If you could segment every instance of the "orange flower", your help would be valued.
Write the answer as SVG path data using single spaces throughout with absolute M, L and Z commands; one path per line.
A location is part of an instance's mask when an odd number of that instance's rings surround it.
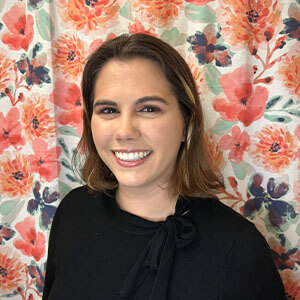
M 298 280 L 292 279 L 291 272 L 291 271 L 286 270 L 280 274 L 284 285 L 287 299 L 299 299 L 300 291 L 300 280 Z
M 0 294 L 12 294 L 16 291 L 18 287 L 22 286 L 22 283 L 26 281 L 25 265 L 22 263 L 17 254 L 12 254 L 11 249 L 5 246 L 0 246 Z
M 282 84 L 290 90 L 290 94 L 298 96 L 299 101 L 300 99 L 300 52 L 297 51 L 297 54 L 291 56 L 287 56 L 283 58 L 279 66 L 278 71 L 279 76 L 282 81 Z
M 142 33 L 150 35 L 157 37 L 159 36 L 155 33 L 155 28 L 151 27 L 147 30 L 145 28 L 141 22 L 137 19 L 135 19 L 134 22 L 135 22 L 134 24 L 130 24 L 128 25 L 129 33 L 132 34 L 138 33 Z
M 9 57 L 5 55 L 6 53 L 4 49 L 1 49 L 0 52 L 0 92 L 1 92 L 9 85 L 9 81 L 12 81 L 12 79 L 15 73 L 14 72 L 14 61 L 9 58 Z
M 138 18 L 143 22 L 148 22 L 153 25 L 158 27 L 162 27 L 166 26 L 178 16 L 178 8 L 182 8 L 182 0 L 165 0 L 167 1 L 161 0 L 135 0 L 133 4 L 133 9 L 139 14 L 141 18 Z
M 192 73 L 194 79 L 196 84 L 197 89 L 199 96 L 202 95 L 204 96 L 208 92 L 208 88 L 207 83 L 205 79 L 205 71 L 203 66 L 200 67 L 195 56 L 189 56 L 188 59 L 188 64 Z M 200 99 L 203 100 L 202 96 Z
M 27 158 L 23 155 L 17 154 L 16 158 L 12 160 L 8 158 L 0 163 L 0 194 L 7 194 L 13 197 L 17 196 L 21 196 L 27 193 L 31 190 L 33 179 L 32 175 L 29 174 L 28 169 L 29 167 Z
M 258 1 L 238 0 L 220 0 L 219 21 L 222 28 L 222 33 L 229 44 L 238 48 L 242 46 L 248 46 L 249 48 L 254 45 L 269 41 L 274 37 L 274 33 L 277 29 L 276 26 L 281 23 L 281 9 L 278 4 L 278 0 L 262 0 Z
M 257 135 L 259 142 L 255 144 L 255 150 L 250 152 L 256 163 L 263 166 L 267 170 L 274 172 L 279 172 L 289 166 L 291 161 L 295 159 L 297 147 L 296 140 L 291 132 L 280 127 L 274 124 L 275 125 L 269 125 L 264 127 Z
M 215 140 L 212 134 L 206 133 L 204 137 L 205 137 L 205 140 L 204 141 L 207 146 L 209 157 L 208 157 L 210 165 L 213 165 L 214 170 L 219 171 L 221 170 L 224 164 L 224 159 L 223 154 Z
M 59 12 L 63 21 L 67 23 L 71 23 L 72 27 L 76 30 L 80 30 L 85 29 L 85 33 L 87 34 L 91 31 L 99 29 L 103 30 L 114 25 L 113 22 L 117 20 L 117 18 L 120 6 L 117 0 L 59 0 L 57 4 L 59 8 Z
M 53 63 L 55 72 L 61 72 L 64 76 L 64 77 L 68 79 L 72 78 L 72 79 L 76 80 L 81 73 L 82 73 L 86 55 L 86 51 L 84 43 L 77 37 L 65 34 L 60 36 L 54 44 L 54 55 Z
M 24 128 L 27 136 L 29 140 L 31 140 L 37 137 L 47 139 L 54 136 L 55 132 L 55 119 L 49 116 L 50 109 L 46 108 L 46 102 L 47 100 L 45 96 L 38 97 L 34 96 L 30 99 L 27 99 L 23 107 L 22 121 L 25 126 Z

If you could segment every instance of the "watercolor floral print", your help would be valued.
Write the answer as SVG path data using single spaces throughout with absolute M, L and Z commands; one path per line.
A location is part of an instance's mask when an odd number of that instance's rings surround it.
M 82 117 L 84 110 L 81 92 L 81 74 L 87 57 L 106 41 L 124 33 L 145 33 L 162 39 L 177 49 L 187 62 L 194 78 L 205 116 L 205 141 L 211 165 L 224 175 L 225 188 L 219 190 L 219 199 L 255 224 L 270 245 L 274 260 L 284 284 L 288 299 L 300 299 L 300 64 L 300 0 L 173 0 L 163 1 L 135 0 L 131 1 L 101 0 L 29 0 L 25 1 L 0 1 L 0 241 L 0 299 L 31 300 L 41 299 L 44 285 L 49 231 L 57 208 L 61 200 L 71 189 L 79 184 L 72 170 L 72 156 L 83 130 Z

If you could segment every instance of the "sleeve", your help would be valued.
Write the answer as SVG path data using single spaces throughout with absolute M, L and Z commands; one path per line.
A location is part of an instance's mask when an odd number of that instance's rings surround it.
M 227 255 L 226 261 L 224 265 L 222 278 L 220 286 L 220 300 L 286 300 L 285 291 L 277 269 L 273 260 L 269 246 L 263 236 L 257 230 L 254 225 L 250 230 L 248 230 L 238 238 L 236 239 Z
M 48 249 L 47 265 L 46 268 L 45 282 L 42 300 L 47 300 L 49 296 L 51 289 L 55 279 L 55 251 L 57 239 L 57 235 L 59 230 L 59 224 L 61 205 L 59 205 L 57 209 L 52 223 L 49 240 Z

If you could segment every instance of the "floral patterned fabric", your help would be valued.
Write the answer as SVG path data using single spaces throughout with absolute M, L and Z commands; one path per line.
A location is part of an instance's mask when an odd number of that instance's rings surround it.
M 300 54 L 300 0 L 294 0 L 120 0 L 42 0 L 12 1 L 0 0 L 0 195 L 0 299 L 41 299 L 44 283 L 48 236 L 57 205 L 64 195 L 72 188 L 79 185 L 72 172 L 71 161 L 72 154 L 82 132 L 82 100 L 80 90 L 80 78 L 84 63 L 89 54 L 105 41 L 125 32 L 143 32 L 161 38 L 177 49 L 189 64 L 195 79 L 207 119 L 207 140 L 212 159 L 223 168 L 226 187 L 220 194 L 220 200 L 254 222 L 269 243 L 289 299 L 300 299 Z

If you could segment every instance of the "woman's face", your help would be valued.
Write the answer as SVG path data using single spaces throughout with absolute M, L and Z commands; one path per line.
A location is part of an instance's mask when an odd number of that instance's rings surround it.
M 162 72 L 156 64 L 149 60 L 142 58 L 135 58 L 126 61 L 112 60 L 106 63 L 98 75 L 95 84 L 95 93 L 91 126 L 94 142 L 100 157 L 116 177 L 120 187 L 135 188 L 154 188 L 159 185 L 165 186 L 174 170 L 175 165 L 180 145 L 183 140 L 184 122 L 176 97 L 172 93 L 170 85 Z

